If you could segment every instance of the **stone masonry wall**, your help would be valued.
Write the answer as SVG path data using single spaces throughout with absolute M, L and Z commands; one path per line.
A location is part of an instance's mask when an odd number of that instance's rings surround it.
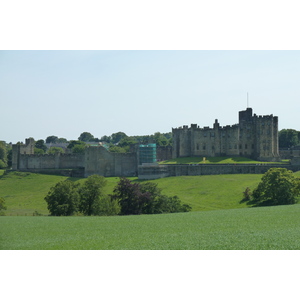
M 113 153 L 108 151 L 103 147 L 87 147 L 85 155 L 85 178 L 93 174 L 96 174 L 107 177 L 117 176 L 123 176 L 128 177 L 133 176 L 137 176 L 137 165 L 138 165 L 136 153 Z
M 156 179 L 165 177 L 178 176 L 191 176 L 208 175 L 231 174 L 262 174 L 266 172 L 271 168 L 286 168 L 295 172 L 300 170 L 300 165 L 291 165 L 269 164 L 260 164 L 256 165 L 252 164 L 244 165 L 230 165 L 209 164 L 205 165 L 147 165 L 139 166 L 139 179 Z

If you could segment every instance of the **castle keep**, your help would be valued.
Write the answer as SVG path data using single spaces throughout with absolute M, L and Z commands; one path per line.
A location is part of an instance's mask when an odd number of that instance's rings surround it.
M 172 129 L 173 137 L 173 150 L 172 154 L 173 158 L 195 156 L 211 157 L 218 156 L 242 156 L 264 161 L 275 161 L 279 160 L 278 138 L 278 117 L 271 115 L 261 116 L 253 115 L 252 108 L 248 108 L 244 111 L 239 111 L 239 123 L 231 126 L 226 126 L 222 127 L 216 119 L 212 129 L 208 127 L 201 128 L 195 124 L 191 124 L 191 127 L 185 126 Z

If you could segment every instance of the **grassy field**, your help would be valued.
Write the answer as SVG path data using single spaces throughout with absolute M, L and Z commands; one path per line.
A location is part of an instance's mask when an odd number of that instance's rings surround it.
M 193 176 L 171 177 L 154 180 L 163 191 L 163 193 L 169 196 L 178 195 L 182 202 L 191 205 L 193 211 L 200 211 L 222 209 L 240 208 L 246 206 L 238 204 L 246 187 L 254 188 L 260 180 L 261 175 L 251 174 L 223 175 L 199 176 Z M 32 216 L 35 211 L 43 215 L 49 214 L 44 198 L 47 194 L 50 188 L 58 182 L 64 180 L 72 180 L 81 182 L 86 179 L 72 178 L 68 178 L 61 176 L 47 175 L 28 173 L 13 172 L 0 177 L 0 196 L 5 199 L 7 207 L 5 214 L 8 216 Z M 110 194 L 120 178 L 107 178 L 107 185 L 105 188 L 105 193 Z M 130 178 L 134 181 L 140 181 L 136 178 Z
M 242 157 L 206 157 L 205 159 L 202 157 L 184 157 L 182 158 L 178 158 L 159 162 L 159 164 L 274 164 L 274 162 L 266 162 L 256 161 L 248 158 Z M 276 164 L 289 164 L 289 160 L 283 160 L 279 162 L 276 162 Z
M 238 204 L 242 197 L 242 192 L 248 187 L 252 188 L 256 187 L 262 175 L 256 174 L 235 174 L 231 175 L 188 176 L 174 177 L 169 177 L 151 181 L 158 184 L 158 187 L 162 188 L 163 194 L 170 196 L 176 195 L 180 198 L 182 202 L 188 204 L 192 207 L 192 211 L 201 211 L 242 208 L 247 206 L 244 204 Z M 64 180 L 82 181 L 86 180 L 81 178 L 69 178 L 61 176 L 47 175 L 28 173 L 13 172 L 6 175 L 0 175 L 0 197 L 5 198 L 7 209 L 5 212 L 6 216 L 32 216 L 36 211 L 40 214 L 45 215 L 49 214 L 44 198 L 47 194 L 50 188 L 58 182 Z M 112 177 L 107 179 L 107 185 L 105 189 L 105 194 L 111 194 L 115 186 L 119 180 L 119 178 Z M 130 178 L 131 180 L 139 182 L 138 178 Z M 296 172 L 295 175 L 300 176 L 300 172 Z
M 118 249 L 122 250 L 129 249 L 163 249 L 167 250 L 178 249 L 208 249 L 212 250 L 223 249 L 300 249 L 299 229 L 300 225 L 300 205 L 292 205 L 264 208 L 251 208 L 184 213 L 157 215 L 153 215 L 102 217 L 4 217 L 0 218 L 0 249 L 18 249 Z
M 259 208 L 246 208 L 238 203 L 242 196 L 242 191 L 247 187 L 254 188 L 258 183 L 262 175 L 249 174 L 173 177 L 154 180 L 166 195 L 178 195 L 182 202 L 189 204 L 193 207 L 193 212 L 187 213 L 156 215 L 124 216 L 104 217 L 59 217 L 31 216 L 36 211 L 44 215 L 49 215 L 44 199 L 51 186 L 62 180 L 82 181 L 86 179 L 70 178 L 59 176 L 24 173 L 10 173 L 4 176 L 2 171 L 0 175 L 0 196 L 5 198 L 8 209 L 5 217 L 0 217 L 0 249 L 300 249 L 299 229 L 300 225 L 300 205 Z M 106 193 L 111 193 L 119 178 L 107 178 Z M 140 181 L 136 178 L 130 178 L 134 181 Z M 300 176 L 300 172 L 296 172 L 296 176 Z

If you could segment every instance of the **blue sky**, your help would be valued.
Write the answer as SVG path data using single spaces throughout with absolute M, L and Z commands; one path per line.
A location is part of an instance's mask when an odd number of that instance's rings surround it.
M 217 117 L 221 125 L 231 125 L 238 122 L 238 111 L 247 108 L 247 91 L 250 105 L 258 115 L 272 114 L 279 117 L 279 128 L 291 128 L 300 130 L 299 112 L 300 104 L 300 51 L 173 51 L 74 51 L 70 51 L 0 51 L 0 74 L 1 128 L 0 139 L 9 142 L 22 141 L 26 138 L 45 139 L 49 134 L 74 140 L 84 131 L 91 132 L 95 137 L 99 137 L 121 131 L 129 135 L 144 135 L 158 132 L 170 132 L 173 127 L 196 123 L 201 126 L 211 126 Z

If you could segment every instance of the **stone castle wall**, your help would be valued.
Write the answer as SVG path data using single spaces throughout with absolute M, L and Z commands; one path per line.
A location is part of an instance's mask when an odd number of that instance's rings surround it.
M 248 164 L 226 165 L 216 164 L 194 165 L 178 165 L 180 164 L 172 165 L 145 165 L 139 166 L 139 179 L 155 179 L 174 176 L 191 176 L 208 175 L 231 174 L 262 174 L 266 172 L 271 168 L 286 168 L 294 172 L 299 171 L 300 169 L 300 160 L 297 164 L 292 165 L 272 164 Z
M 20 154 L 19 160 L 19 164 L 18 169 L 20 170 L 33 169 L 75 169 L 84 168 L 84 154 L 62 154 L 58 153 L 53 155 L 44 154 L 46 155 L 29 154 L 31 155 L 24 154 Z
M 93 174 L 96 174 L 107 177 L 118 176 L 125 176 L 129 177 L 133 176 L 137 176 L 137 168 L 138 164 L 137 157 L 136 153 L 114 153 L 110 152 L 103 147 L 87 147 L 85 154 L 85 178 Z
M 191 127 L 185 126 L 172 129 L 173 137 L 173 158 L 195 156 L 241 156 L 250 157 L 261 160 L 271 160 L 275 161 L 279 159 L 278 144 L 278 118 L 272 115 L 268 116 L 262 116 L 252 115 L 252 109 L 247 107 L 247 110 L 239 112 L 239 124 L 221 127 L 216 119 L 212 129 L 208 127 L 201 128 L 195 124 L 191 124 Z
M 86 177 L 93 174 L 101 175 L 106 177 L 117 176 L 137 176 L 137 157 L 136 153 L 112 153 L 100 146 L 94 147 L 88 147 L 83 154 L 78 153 L 68 154 L 63 154 L 59 153 L 51 155 L 47 154 L 42 155 L 38 154 L 26 153 L 24 150 L 27 145 L 13 145 L 13 162 L 12 169 L 15 170 L 54 174 L 68 174 L 72 176 L 80 175 Z

